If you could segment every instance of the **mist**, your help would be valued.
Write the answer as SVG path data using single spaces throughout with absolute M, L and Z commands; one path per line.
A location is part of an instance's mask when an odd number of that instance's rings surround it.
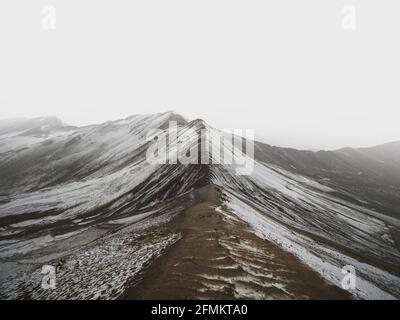
M 50 13 L 42 1 L 27 1 L 3 0 L 0 4 L 0 37 L 2 41 L 0 56 L 0 118 L 55 116 L 72 125 L 86 125 L 124 118 L 134 114 L 153 113 L 173 110 L 190 119 L 201 118 L 217 128 L 255 129 L 257 140 L 276 145 L 305 149 L 335 149 L 347 146 L 362 147 L 400 140 L 399 103 L 400 48 L 397 41 L 400 22 L 397 17 L 399 1 L 319 1 L 315 0 L 293 1 L 140 1 L 49 1 L 55 15 L 50 28 L 45 27 Z M 350 4 L 355 6 L 355 28 L 346 29 L 343 25 L 343 7 Z

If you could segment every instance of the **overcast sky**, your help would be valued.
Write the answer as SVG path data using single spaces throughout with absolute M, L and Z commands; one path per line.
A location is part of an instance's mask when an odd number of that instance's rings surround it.
M 54 115 L 71 124 L 78 125 L 97 123 L 137 114 L 173 110 L 191 119 L 202 118 L 217 128 L 252 128 L 256 130 L 256 138 L 275 145 L 309 149 L 333 149 L 345 146 L 368 146 L 400 139 L 400 25 L 398 0 L 332 0 L 328 1 L 314 0 L 240 0 L 139 0 L 67 0 L 0 0 L 0 118 Z M 356 30 L 344 30 L 342 24 L 344 5 L 354 5 L 356 9 Z M 47 11 L 41 12 L 48 3 L 56 8 L 56 30 L 44 30 L 42 23 Z

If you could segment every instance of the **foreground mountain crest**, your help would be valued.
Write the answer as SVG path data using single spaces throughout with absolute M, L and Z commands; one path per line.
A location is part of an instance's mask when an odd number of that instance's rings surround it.
M 0 123 L 0 245 L 1 273 L 0 298 L 200 298 L 384 298 L 391 299 L 400 297 L 399 253 L 400 227 L 398 207 L 400 203 L 400 163 L 385 154 L 400 154 L 399 145 L 362 149 L 350 149 L 327 152 L 312 152 L 278 148 L 256 142 L 254 172 L 246 177 L 237 175 L 232 166 L 220 164 L 183 165 L 179 164 L 150 165 L 146 160 L 146 152 L 151 142 L 145 140 L 152 129 L 167 129 L 170 121 L 176 121 L 182 133 L 189 128 L 196 130 L 212 128 L 202 120 L 189 121 L 172 112 L 133 116 L 123 120 L 79 128 L 68 126 L 57 120 L 20 120 L 15 123 Z M 41 288 L 41 269 L 44 264 L 57 266 L 58 289 L 49 291 Z M 341 289 L 342 267 L 353 265 L 357 272 L 357 287 L 348 291 Z M 184 143 L 202 143 L 195 136 Z

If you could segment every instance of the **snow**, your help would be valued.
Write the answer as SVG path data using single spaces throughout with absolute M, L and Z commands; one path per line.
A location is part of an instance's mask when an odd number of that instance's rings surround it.
M 356 297 L 366 299 L 395 299 L 397 297 L 387 292 L 398 290 L 400 283 L 400 279 L 390 273 L 364 263 L 358 261 L 326 246 L 323 246 L 309 238 L 293 231 L 268 218 L 231 194 L 227 194 L 228 199 L 224 204 L 234 213 L 239 217 L 250 224 L 258 235 L 277 244 L 286 250 L 294 254 L 310 267 L 318 272 L 326 279 L 337 286 L 341 286 L 342 276 L 341 271 L 345 265 L 354 265 L 358 273 L 356 290 L 350 292 Z M 382 290 L 383 287 L 388 291 Z
M 68 299 L 72 297 L 76 299 L 116 299 L 124 292 L 132 278 L 136 275 L 153 259 L 157 257 L 169 246 L 179 240 L 180 236 L 176 234 L 171 234 L 164 236 L 149 239 L 147 243 L 136 243 L 135 238 L 128 233 L 107 237 L 92 247 L 83 249 L 69 256 L 57 267 L 56 278 L 56 290 L 45 290 L 40 287 L 42 277 L 41 268 L 27 274 L 22 274 L 18 277 L 4 282 L 0 285 L 0 298 L 15 299 L 27 295 L 34 299 Z M 2 288 L 11 288 L 10 281 L 15 289 L 11 290 Z M 7 292 L 6 297 L 2 295 Z
M 0 220 L 11 221 L 0 228 L 0 258 L 16 262 L 27 261 L 37 267 L 33 261 L 47 262 L 52 257 L 68 256 L 61 274 L 70 284 L 61 282 L 65 290 L 53 295 L 31 287 L 36 280 L 25 274 L 7 281 L 0 286 L 12 285 L 17 289 L 16 296 L 28 293 L 37 298 L 113 298 L 122 292 L 126 281 L 136 275 L 149 262 L 180 237 L 175 234 L 153 234 L 146 243 L 138 243 L 136 236 L 158 223 L 162 226 L 174 213 L 166 209 L 167 199 L 186 194 L 199 180 L 199 170 L 183 166 L 157 165 L 151 164 L 146 160 L 147 135 L 151 130 L 163 127 L 173 114 L 169 112 L 163 114 L 135 116 L 121 120 L 80 128 L 57 130 L 50 127 L 46 134 L 34 135 L 20 135 L 24 132 L 13 132 L 0 135 L 0 169 L 7 173 L 8 167 L 22 159 L 33 159 L 30 167 L 23 161 L 18 170 L 20 176 L 15 184 L 12 176 L 10 186 L 0 193 Z M 211 183 L 221 187 L 224 197 L 224 205 L 215 208 L 228 222 L 247 221 L 259 236 L 274 242 L 293 254 L 332 283 L 339 286 L 342 278 L 341 269 L 344 265 L 354 265 L 357 270 L 357 289 L 351 293 L 358 298 L 400 298 L 400 279 L 389 271 L 399 266 L 400 256 L 389 226 L 400 228 L 399 220 L 334 197 L 335 190 L 309 178 L 287 171 L 275 166 L 255 161 L 253 171 L 247 175 L 237 175 L 237 165 L 212 164 L 209 168 Z M 180 143 L 170 148 L 170 152 L 177 152 L 179 157 L 184 157 L 187 150 L 197 146 L 199 129 L 205 129 L 212 138 L 212 147 L 217 148 L 215 138 L 221 133 L 200 120 L 178 128 Z M 236 284 L 235 291 L 238 298 L 252 294 L 242 282 L 251 281 L 251 272 L 255 273 L 259 252 L 253 252 L 251 246 L 241 243 L 241 249 L 254 253 L 254 261 L 244 265 L 235 247 L 228 241 L 221 241 L 221 245 L 227 248 L 235 262 L 232 266 L 220 265 L 219 268 L 233 268 L 238 265 L 249 270 L 250 278 L 229 279 Z M 232 146 L 223 146 L 222 153 L 239 154 Z M 48 184 L 58 174 L 58 170 L 62 171 L 60 182 Z M 210 290 L 223 290 L 214 284 L 203 283 Z M 110 236 L 108 231 L 122 228 L 124 232 Z M 68 172 L 70 164 L 76 162 L 83 164 Z M 186 161 L 197 160 L 197 154 L 190 154 Z M 218 162 L 215 155 L 211 153 L 211 163 Z M 96 242 L 95 246 L 81 247 L 92 241 Z M 40 276 L 40 269 L 34 270 L 35 277 Z M 276 287 L 284 291 L 284 287 L 277 283 Z M 225 207 L 235 214 L 226 214 Z M 67 169 L 67 178 L 62 176 Z M 107 271 L 102 273 L 100 267 Z M 79 178 L 68 178 L 75 175 Z

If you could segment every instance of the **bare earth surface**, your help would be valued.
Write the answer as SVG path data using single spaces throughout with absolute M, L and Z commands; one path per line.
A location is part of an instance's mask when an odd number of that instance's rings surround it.
M 75 299 L 158 298 L 162 299 L 209 298 L 305 299 L 310 298 L 400 299 L 400 222 L 398 209 L 400 205 L 400 143 L 395 143 L 372 148 L 348 149 L 325 152 L 309 152 L 270 146 L 254 141 L 254 159 L 241 156 L 248 141 L 231 145 L 223 131 L 213 128 L 201 119 L 188 121 L 173 112 L 139 115 L 97 125 L 73 128 L 52 117 L 13 121 L 0 124 L 0 299 Z M 351 265 L 356 271 L 356 286 L 349 295 L 340 289 L 343 278 L 343 267 Z M 52 290 L 42 289 L 42 269 L 45 264 L 55 267 L 58 288 Z M 178 160 L 155 164 L 148 159 L 149 154 L 158 157 L 160 150 L 175 151 Z M 176 122 L 177 141 L 154 136 L 154 130 L 165 130 L 168 135 L 171 121 Z M 239 174 L 242 160 L 253 166 L 250 174 Z M 225 163 L 226 155 L 232 155 L 232 164 Z
M 280 248 L 274 244 L 258 237 L 250 228 L 247 223 L 243 222 L 220 206 L 213 186 L 207 186 L 196 191 L 187 201 L 194 202 L 187 210 L 170 223 L 171 232 L 181 234 L 182 238 L 170 248 L 159 258 L 154 261 L 120 298 L 127 299 L 349 299 L 350 295 L 345 291 L 326 282 L 315 272 L 299 261 L 296 257 Z

